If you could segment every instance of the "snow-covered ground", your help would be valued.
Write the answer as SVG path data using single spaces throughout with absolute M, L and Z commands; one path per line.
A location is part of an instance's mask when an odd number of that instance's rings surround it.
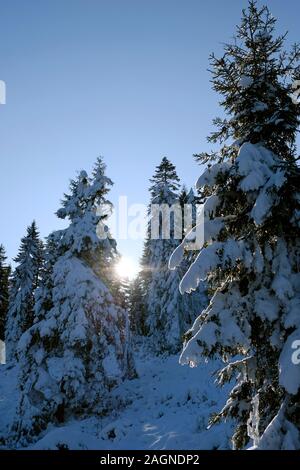
M 113 415 L 103 418 L 95 417 L 71 422 L 59 427 L 50 427 L 42 438 L 30 448 L 35 449 L 55 449 L 66 446 L 71 449 L 154 449 L 217 449 L 230 447 L 229 439 L 231 432 L 230 423 L 223 424 L 207 429 L 207 423 L 211 413 L 218 410 L 224 403 L 225 390 L 216 387 L 210 374 L 216 369 L 216 363 L 205 364 L 193 369 L 178 364 L 178 356 L 152 357 L 140 351 L 136 353 L 136 364 L 139 378 L 122 383 L 113 393 L 121 397 L 123 402 L 122 409 L 114 411 Z M 14 413 L 16 400 L 16 369 L 9 369 L 5 366 L 0 366 L 0 437 L 6 435 Z
M 7 437 L 9 433 L 9 429 L 14 417 L 15 413 L 16 406 L 18 398 L 17 391 L 17 382 L 18 368 L 16 367 L 12 368 L 5 365 L 0 365 L 0 449 L 1 447 L 3 437 Z
M 0 364 L 5 364 L 5 344 L 1 339 L 0 342 Z

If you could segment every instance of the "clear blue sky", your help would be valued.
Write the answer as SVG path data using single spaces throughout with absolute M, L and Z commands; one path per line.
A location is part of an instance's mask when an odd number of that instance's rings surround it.
M 192 186 L 200 170 L 193 161 L 192 154 L 208 148 L 205 138 L 212 129 L 212 118 L 219 114 L 218 97 L 211 91 L 207 69 L 209 52 L 219 53 L 222 47 L 221 43 L 230 39 L 239 20 L 241 8 L 247 4 L 246 0 L 22 0 L 0 0 L 0 79 L 5 81 L 7 86 L 7 104 L 0 107 L 0 198 L 1 220 L 0 241 L 5 245 L 9 257 L 15 256 L 26 227 L 35 217 L 43 237 L 61 224 L 54 214 L 71 177 L 82 168 L 90 170 L 98 154 L 104 155 L 108 168 L 108 175 L 116 182 L 110 198 L 115 202 L 119 195 L 127 195 L 130 203 L 148 203 L 148 180 L 163 155 L 168 156 L 176 165 L 182 181 Z M 279 32 L 288 29 L 290 42 L 299 41 L 300 0 L 270 0 L 265 2 L 278 18 Z M 123 254 L 137 258 L 141 252 L 142 242 L 120 241 L 119 248 Z

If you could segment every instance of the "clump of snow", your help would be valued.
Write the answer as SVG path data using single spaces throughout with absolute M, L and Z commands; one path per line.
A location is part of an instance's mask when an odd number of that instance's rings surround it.
M 222 163 L 217 163 L 213 165 L 204 171 L 204 172 L 199 178 L 196 183 L 196 189 L 200 188 L 204 186 L 213 186 L 216 182 L 216 178 L 217 178 L 219 174 L 223 174 L 229 171 L 231 167 L 231 163 L 229 162 L 220 162 Z
M 242 88 L 246 88 L 250 87 L 253 83 L 253 78 L 251 76 L 243 75 L 240 77 L 239 84 Z
M 268 109 L 268 105 L 265 103 L 261 101 L 256 101 L 253 106 L 251 111 L 254 113 L 259 112 L 260 112 L 264 111 Z
M 246 142 L 241 147 L 236 161 L 237 165 L 237 174 L 243 177 L 240 182 L 240 188 L 245 192 L 256 192 L 256 196 L 254 202 L 250 215 L 256 225 L 261 225 L 270 213 L 271 209 L 276 206 L 279 201 L 277 195 L 277 191 L 282 187 L 286 180 L 285 172 L 277 168 L 279 162 L 278 158 L 270 151 L 264 147 Z
M 180 265 L 184 257 L 184 245 L 182 244 L 180 244 L 174 251 L 171 256 L 169 262 L 169 269 L 173 270 L 174 269 L 179 265 Z
M 1 339 L 0 342 L 0 364 L 5 364 L 6 360 L 5 348 L 5 344 Z
M 208 272 L 215 268 L 218 264 L 220 260 L 219 255 L 219 250 L 223 247 L 222 243 L 215 243 L 200 251 L 194 263 L 190 267 L 186 273 L 183 277 L 180 283 L 180 291 L 182 294 L 186 292 L 190 293 L 197 288 L 201 280 L 205 280 Z
M 257 445 L 250 450 L 299 450 L 299 445 L 300 434 L 297 428 L 289 421 L 285 417 L 285 405 L 283 404 L 278 413 L 267 427 L 260 439 Z

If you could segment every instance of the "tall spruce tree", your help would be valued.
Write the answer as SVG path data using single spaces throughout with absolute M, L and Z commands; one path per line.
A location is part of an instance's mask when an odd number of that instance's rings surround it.
M 179 182 L 175 167 L 165 156 L 151 178 L 149 214 L 150 217 L 142 262 L 142 269 L 140 277 L 144 291 L 145 309 L 141 312 L 145 320 L 142 328 L 151 337 L 154 350 L 159 353 L 164 352 L 177 352 L 182 344 L 182 336 L 201 309 L 203 299 L 195 296 L 181 295 L 178 288 L 180 280 L 180 272 L 172 272 L 167 268 L 170 255 L 180 242 L 182 235 L 182 207 L 180 203 L 178 190 Z
M 9 280 L 10 268 L 6 262 L 7 259 L 4 246 L 1 243 L 0 248 L 0 340 L 4 341 L 5 337 L 5 327 L 7 319 L 7 315 L 9 295 Z
M 220 103 L 228 117 L 223 119 L 218 117 L 214 120 L 217 130 L 208 138 L 208 142 L 226 142 L 232 138 L 236 145 L 224 145 L 220 153 L 214 156 L 226 158 L 230 156 L 235 157 L 240 146 L 245 142 L 262 143 L 269 149 L 284 160 L 294 163 L 296 131 L 299 121 L 298 111 L 299 106 L 291 96 L 294 92 L 295 81 L 300 79 L 299 58 L 299 44 L 294 44 L 289 53 L 283 48 L 286 34 L 274 37 L 276 20 L 267 7 L 257 8 L 257 2 L 250 0 L 248 9 L 243 11 L 241 23 L 238 27 L 234 43 L 225 45 L 225 54 L 219 58 L 212 54 L 210 58 L 213 88 L 216 92 L 221 94 L 222 98 Z M 202 158 L 208 156 L 202 153 Z M 210 161 L 213 155 L 208 155 Z
M 197 216 L 200 211 L 200 207 L 201 199 L 195 192 L 192 187 L 189 192 L 184 184 L 181 190 L 179 197 L 179 203 L 182 209 L 182 234 L 185 235 L 194 227 L 196 226 L 197 222 Z
M 292 360 L 294 341 L 300 339 L 300 286 L 299 191 L 300 173 L 296 161 L 295 138 L 299 120 L 300 106 L 291 97 L 293 79 L 299 75 L 300 48 L 294 45 L 290 54 L 283 51 L 284 36 L 274 37 L 275 20 L 266 7 L 258 8 L 255 1 L 250 1 L 248 10 L 244 11 L 234 44 L 225 46 L 225 54 L 222 58 L 211 57 L 213 69 L 213 88 L 222 95 L 222 104 L 229 117 L 224 120 L 217 119 L 218 131 L 212 135 L 211 140 L 226 140 L 219 154 L 203 154 L 198 158 L 211 164 L 199 178 L 197 185 L 205 199 L 204 210 L 204 242 L 195 260 L 181 281 L 181 292 L 193 291 L 201 280 L 207 280 L 214 294 L 209 305 L 200 315 L 188 333 L 188 339 L 181 356 L 181 363 L 194 366 L 205 357 L 222 356 L 226 366 L 219 372 L 220 384 L 235 378 L 236 383 L 224 408 L 212 419 L 212 423 L 229 416 L 238 422 L 233 440 L 234 448 L 243 448 L 251 438 L 257 449 L 300 449 L 300 367 Z M 171 269 L 179 264 L 189 243 L 187 238 L 175 251 L 170 261 Z M 227 142 L 228 137 L 235 139 L 232 144 Z
M 13 428 L 16 438 L 25 444 L 36 438 L 40 431 L 46 428 L 49 423 L 58 424 L 77 416 L 81 417 L 91 413 L 104 414 L 117 405 L 109 391 L 124 378 L 133 376 L 134 372 L 133 360 L 130 349 L 129 324 L 126 311 L 117 305 L 104 281 L 110 279 L 109 266 L 114 256 L 116 242 L 108 236 L 109 232 L 105 222 L 107 217 L 106 206 L 107 202 L 106 197 L 111 180 L 105 176 L 105 165 L 100 159 L 90 179 L 84 170 L 70 184 L 70 194 L 64 196 L 61 209 L 57 212 L 58 217 L 69 220 L 68 228 L 55 232 L 48 238 L 45 277 L 47 283 L 38 290 L 35 315 L 37 322 L 22 336 L 19 346 L 19 356 L 22 362 L 22 372 L 19 385 L 21 393 L 16 422 Z
M 39 233 L 35 221 L 27 228 L 27 235 L 22 239 L 18 255 L 14 260 L 17 265 L 12 275 L 6 326 L 5 338 L 6 346 L 6 357 L 8 363 L 16 360 L 17 344 L 21 336 L 26 330 L 32 326 L 34 318 L 34 295 L 39 283 L 40 276 L 43 260 L 43 244 L 39 237 Z
M 142 275 L 138 274 L 138 275 L 130 284 L 129 288 L 128 303 L 128 307 L 130 318 L 130 326 L 133 333 L 138 336 L 146 336 L 147 334 L 146 320 L 145 297 L 145 292 Z

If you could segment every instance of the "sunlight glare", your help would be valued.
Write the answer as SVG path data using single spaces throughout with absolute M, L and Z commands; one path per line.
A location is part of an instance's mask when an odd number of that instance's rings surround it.
M 116 266 L 116 271 L 117 275 L 121 278 L 127 278 L 131 281 L 137 275 L 139 270 L 138 266 L 131 258 L 125 257 L 121 257 L 117 265 Z

